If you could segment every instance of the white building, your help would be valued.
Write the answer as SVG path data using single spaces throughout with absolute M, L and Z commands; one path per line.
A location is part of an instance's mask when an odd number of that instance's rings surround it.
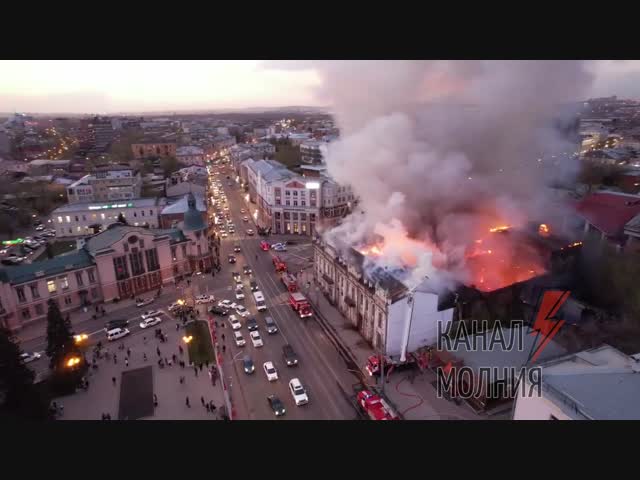
M 185 146 L 183 147 L 178 147 L 176 150 L 176 157 L 179 162 L 185 165 L 195 165 L 203 167 L 205 163 L 205 154 L 203 149 L 199 147 L 193 146 Z
M 140 197 L 143 181 L 139 172 L 128 166 L 120 165 L 122 166 L 109 165 L 109 166 L 96 168 L 94 173 L 83 177 L 69 186 L 67 190 L 68 203 L 100 202 L 120 200 L 132 200 Z
M 130 226 L 143 226 L 147 225 L 151 228 L 159 228 L 159 215 L 166 202 L 166 198 L 143 198 L 126 201 L 97 203 L 97 202 L 69 204 L 55 209 L 51 214 L 51 224 L 55 229 L 58 237 L 74 237 L 94 234 L 95 229 L 102 231 L 111 224 L 116 222 L 121 212 Z
M 530 386 L 527 382 L 524 389 L 518 389 L 513 416 L 513 420 L 640 420 L 640 404 L 637 400 L 640 396 L 640 362 L 637 355 L 629 356 L 608 345 L 604 345 L 599 347 L 562 357 L 542 364 L 542 384 L 539 396 L 535 390 L 530 394 Z
M 273 233 L 289 233 L 307 235 L 314 235 L 316 231 L 331 227 L 350 211 L 354 199 L 350 187 L 338 185 L 328 177 L 321 177 L 309 179 L 294 173 L 278 162 L 271 160 L 259 160 L 247 159 L 242 165 L 246 169 L 250 201 L 257 204 L 257 224 L 264 228 L 271 228 Z
M 340 256 L 340 252 L 332 245 L 318 237 L 314 241 L 314 276 L 320 289 L 338 309 L 360 332 L 364 339 L 378 351 L 395 358 L 400 356 L 403 350 L 409 353 L 415 352 L 420 348 L 436 345 L 438 332 L 446 331 L 453 317 L 453 308 L 447 305 L 426 281 L 417 288 L 411 297 L 408 288 L 399 280 L 385 271 L 364 271 L 364 256 L 355 250 L 351 250 L 346 258 Z
M 290 139 L 291 144 L 295 146 L 300 145 L 305 142 L 311 140 L 312 136 L 311 134 L 307 133 L 293 133 L 288 135 L 289 141 Z

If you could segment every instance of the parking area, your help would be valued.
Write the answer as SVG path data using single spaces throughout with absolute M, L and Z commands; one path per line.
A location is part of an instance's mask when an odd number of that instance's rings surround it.
M 223 405 L 223 395 L 219 383 L 213 384 L 205 365 L 200 368 L 190 365 L 186 346 L 183 339 L 186 330 L 174 318 L 163 311 L 160 315 L 162 322 L 146 329 L 132 327 L 130 335 L 109 343 L 101 336 L 102 343 L 108 350 L 108 357 L 97 358 L 97 369 L 89 368 L 89 389 L 55 400 L 65 406 L 63 420 L 94 420 L 101 419 L 102 414 L 110 414 L 112 418 L 134 418 L 162 420 L 178 419 L 191 420 L 217 420 L 219 414 L 208 412 L 201 400 L 219 407 Z M 167 338 L 163 343 L 153 334 L 158 327 Z M 92 360 L 92 351 L 97 338 L 87 348 L 87 359 Z M 158 404 L 149 411 L 149 402 L 153 402 L 154 394 Z M 160 367 L 158 362 L 162 357 L 164 366 Z M 180 367 L 180 360 L 185 361 L 185 367 Z

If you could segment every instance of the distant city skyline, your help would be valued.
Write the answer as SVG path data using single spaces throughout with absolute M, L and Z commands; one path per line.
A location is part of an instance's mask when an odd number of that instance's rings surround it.
M 283 61 L 269 62 L 245 60 L 196 61 L 188 60 L 149 61 L 115 60 L 52 60 L 30 61 L 0 61 L 0 112 L 58 113 L 79 114 L 95 113 L 100 114 L 150 112 L 225 110 L 263 107 L 267 108 L 291 106 L 331 106 L 315 94 L 323 81 L 311 61 Z M 640 98 L 640 61 L 606 61 L 593 61 L 589 66 L 594 74 L 591 96 L 617 96 L 627 98 Z

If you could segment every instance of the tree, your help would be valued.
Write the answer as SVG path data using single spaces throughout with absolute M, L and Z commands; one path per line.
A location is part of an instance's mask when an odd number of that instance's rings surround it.
M 180 165 L 178 161 L 175 157 L 170 156 L 168 157 L 164 157 L 161 162 L 161 168 L 163 169 L 165 176 L 168 176 L 180 169 Z
M 0 418 L 14 419 L 45 420 L 50 418 L 47 400 L 34 384 L 35 373 L 26 366 L 20 357 L 21 351 L 10 331 L 4 327 L 0 327 Z
M 119 222 L 125 225 L 128 225 L 128 223 L 122 212 L 120 212 L 117 218 L 118 222 Z
M 70 321 L 63 317 L 56 302 L 52 299 L 48 300 L 47 327 L 47 343 L 46 352 L 50 359 L 50 368 L 54 370 L 63 364 L 65 356 L 72 352 L 73 348 L 73 338 Z

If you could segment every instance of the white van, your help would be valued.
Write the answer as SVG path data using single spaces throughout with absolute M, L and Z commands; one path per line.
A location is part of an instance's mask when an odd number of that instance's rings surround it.
M 109 341 L 113 341 L 123 337 L 129 334 L 130 332 L 128 329 L 124 328 L 115 328 L 113 329 L 108 331 L 107 334 L 107 340 Z
M 263 311 L 267 309 L 265 299 L 261 291 L 254 291 L 253 294 L 257 310 L 259 311 Z

